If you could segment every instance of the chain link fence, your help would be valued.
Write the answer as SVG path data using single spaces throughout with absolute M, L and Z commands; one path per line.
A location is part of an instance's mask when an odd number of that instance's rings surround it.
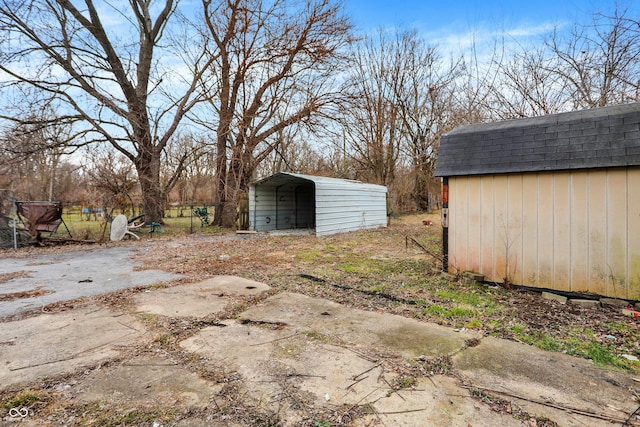
M 28 245 L 31 241 L 31 237 L 23 225 L 18 221 L 14 196 L 10 190 L 0 189 L 0 249 L 7 249 L 20 247 Z

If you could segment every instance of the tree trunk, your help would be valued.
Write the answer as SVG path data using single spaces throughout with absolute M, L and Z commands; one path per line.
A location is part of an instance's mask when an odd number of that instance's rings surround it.
M 235 154 L 227 173 L 225 182 L 227 191 L 225 202 L 220 212 L 220 225 L 226 228 L 236 228 L 237 224 L 238 214 L 237 210 L 239 201 L 242 194 L 248 192 L 250 183 L 255 167 L 251 159 L 251 153 L 254 147 L 250 143 L 244 152 Z
M 159 153 L 153 152 L 148 155 L 140 157 L 135 163 L 141 187 L 142 201 L 146 222 L 155 222 L 163 224 L 164 211 L 164 207 L 166 196 L 161 187 L 160 180 L 160 157 Z
M 213 225 L 225 227 L 223 223 L 223 213 L 225 210 L 225 206 L 227 203 L 227 189 L 228 183 L 226 182 L 227 176 L 227 162 L 226 137 L 222 134 L 218 132 L 217 149 L 215 171 L 216 174 L 215 179 L 216 184 L 214 198 L 214 207 L 215 205 Z
M 429 178 L 426 172 L 421 169 L 423 168 L 417 168 L 414 173 L 415 173 L 415 178 L 414 197 L 416 201 L 416 208 L 421 212 L 425 212 L 430 209 L 429 202 Z

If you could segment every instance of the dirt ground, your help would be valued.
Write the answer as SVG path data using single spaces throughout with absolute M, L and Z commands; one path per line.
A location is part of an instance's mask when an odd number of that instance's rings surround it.
M 233 425 L 305 425 L 321 427 L 347 425 L 415 425 L 413 400 L 399 391 L 411 391 L 418 402 L 433 398 L 438 415 L 430 425 L 490 425 L 497 420 L 503 425 L 591 425 L 578 418 L 558 424 L 555 414 L 540 410 L 540 403 L 488 391 L 474 384 L 466 384 L 472 400 L 454 398 L 465 383 L 453 366 L 452 356 L 464 348 L 470 356 L 457 360 L 481 381 L 483 373 L 477 370 L 473 349 L 488 337 L 508 339 L 516 344 L 507 351 L 531 354 L 538 350 L 517 344 L 522 329 L 541 343 L 574 335 L 577 341 L 595 340 L 615 354 L 639 355 L 638 321 L 622 315 L 618 309 L 608 307 L 584 308 L 541 299 L 540 293 L 443 279 L 439 273 L 440 227 L 423 225 L 425 218 L 438 222 L 436 216 L 417 215 L 394 220 L 389 228 L 322 237 L 306 235 L 238 235 L 231 233 L 118 242 L 119 247 L 146 247 L 136 255 L 137 271 L 159 270 L 182 277 L 152 286 L 139 286 L 106 294 L 50 304 L 43 310 L 29 311 L 1 319 L 0 328 L 63 328 L 81 318 L 104 329 L 81 339 L 89 348 L 102 350 L 69 371 L 54 372 L 45 355 L 31 360 L 29 367 L 49 366 L 31 379 L 14 374 L 16 385 L 5 384 L 0 391 L 2 425 L 53 425 Z M 349 325 L 365 321 L 368 313 L 406 319 L 398 322 L 434 323 L 455 332 L 455 341 L 440 353 L 418 354 L 410 333 L 408 342 L 392 342 L 407 351 L 395 354 L 385 353 L 391 335 L 381 330 L 371 337 L 354 326 L 322 329 L 319 322 L 349 310 Z M 320 387 L 315 380 L 341 364 L 355 370 L 338 381 L 342 390 L 354 390 L 353 400 L 337 400 L 333 392 L 318 396 L 310 392 Z M 1 257 L 23 258 L 77 251 L 79 246 L 67 245 L 2 252 Z M 228 369 L 234 362 L 208 350 L 208 339 L 235 348 L 234 356 L 256 362 L 243 364 L 245 370 Z M 617 401 L 618 415 L 602 415 L 592 426 L 607 421 L 621 421 L 636 408 L 634 399 L 624 404 Z M 633 369 L 613 379 L 602 375 L 603 385 L 616 383 L 635 396 Z M 224 283 L 215 283 L 216 292 L 202 290 L 221 277 L 243 278 L 240 294 Z M 304 311 L 292 316 L 297 307 L 329 306 L 305 324 Z M 303 361 L 307 377 L 294 389 L 289 381 Z M 65 349 L 55 360 L 72 359 L 86 352 L 83 347 Z M 244 339 L 259 329 L 270 352 Z M 30 417 L 7 416 L 11 408 L 31 410 Z M 558 363 L 584 363 L 583 372 L 590 370 L 590 360 L 566 361 L 558 354 Z M 290 365 L 273 364 L 273 353 L 293 360 Z M 266 403 L 252 393 L 264 389 L 265 395 L 281 397 Z M 29 294 L 0 294 L 0 300 L 28 298 Z M 237 384 L 240 377 L 251 380 L 251 392 Z M 180 299 L 177 289 L 189 289 L 193 299 Z M 112 345 L 124 337 L 133 341 L 123 349 Z M 0 341 L 0 352 L 13 342 L 10 334 Z M 0 275 L 0 284 L 9 282 L 20 274 Z M 479 295 L 482 300 L 459 300 L 461 295 Z M 380 392 L 379 382 L 386 382 L 383 394 L 373 399 L 371 393 Z M 366 332 L 377 329 L 376 321 L 367 320 Z M 46 342 L 46 335 L 31 337 L 33 344 Z M 279 316 L 265 315 L 260 308 L 268 307 Z M 13 373 L 27 372 L 22 366 L 10 368 Z M 334 360 L 333 365 L 318 364 L 318 360 Z M 278 382 L 277 392 L 264 385 Z M 362 374 L 380 369 L 376 377 Z M 362 402 L 378 401 L 376 408 Z M 460 417 L 451 417 L 454 405 Z M 302 322 L 292 334 L 294 321 Z M 173 392 L 162 384 L 175 384 Z M 450 401 L 450 409 L 437 406 Z M 204 302 L 208 310 L 197 312 Z M 213 392 L 219 400 L 208 399 Z

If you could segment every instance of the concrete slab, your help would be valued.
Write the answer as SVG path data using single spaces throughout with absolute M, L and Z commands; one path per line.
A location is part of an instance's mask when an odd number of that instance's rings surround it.
M 132 317 L 122 313 L 113 313 L 107 310 L 93 307 L 89 307 L 69 312 L 43 315 L 13 322 L 1 323 L 0 334 L 0 390 L 46 377 L 75 372 L 82 367 L 92 365 L 118 356 L 122 348 L 135 342 L 145 335 L 144 327 Z
M 636 387 L 628 373 L 598 368 L 588 361 L 557 353 L 551 353 L 523 344 L 489 337 L 485 337 L 479 346 L 467 349 L 454 357 L 454 365 L 457 370 L 471 381 L 475 386 L 507 394 L 510 399 L 518 395 L 525 398 L 517 400 L 528 412 L 546 416 L 564 426 L 592 426 L 602 425 L 603 419 L 582 416 L 535 402 L 549 403 L 560 407 L 573 408 L 587 412 L 599 413 L 623 421 L 637 408 L 637 402 L 631 391 Z
M 481 403 L 470 395 L 467 390 L 461 389 L 456 379 L 440 375 L 427 378 L 420 378 L 414 388 L 392 393 L 374 403 L 378 413 L 373 416 L 366 417 L 358 421 L 357 425 L 367 426 L 372 425 L 374 421 L 381 421 L 380 425 L 415 427 L 413 426 L 492 427 L 498 426 L 505 427 L 515 426 L 522 427 L 523 423 L 507 414 L 502 415 L 492 411 L 490 407 Z
M 287 389 L 291 392 L 294 382 L 300 381 L 303 375 L 311 375 L 309 369 L 297 374 L 290 364 L 291 358 L 307 351 L 307 347 L 302 345 L 290 331 L 269 329 L 255 325 L 245 325 L 231 321 L 224 327 L 209 327 L 202 330 L 196 335 L 180 343 L 185 350 L 196 354 L 218 365 L 224 366 L 234 380 L 234 385 L 239 388 L 238 393 L 243 396 L 243 403 L 248 406 L 265 408 L 269 411 L 287 415 L 287 420 L 299 420 L 301 408 L 295 410 L 284 399 L 277 399 Z M 320 401 L 319 394 L 311 397 L 313 401 Z
M 38 290 L 38 296 L 30 298 L 18 298 L 0 302 L 0 318 L 39 308 L 52 303 L 102 294 L 138 286 L 143 286 L 178 279 L 182 276 L 158 270 L 135 270 L 140 264 L 132 259 L 138 251 L 145 251 L 144 247 L 120 247 L 53 254 L 42 254 L 28 258 L 8 258 L 0 260 L 0 274 L 24 272 L 24 277 L 18 277 L 0 284 L 0 295 Z
M 430 356 L 440 356 L 454 353 L 464 347 L 466 340 L 473 338 L 480 338 L 478 334 L 470 331 L 462 332 L 455 332 L 451 329 L 434 324 L 429 324 L 395 315 L 351 309 L 330 301 L 292 293 L 281 293 L 267 299 L 262 303 L 242 313 L 238 318 L 247 321 L 273 323 L 277 322 L 287 324 L 292 328 L 299 331 L 309 330 L 326 335 L 347 345 L 354 344 L 386 348 L 405 357 Z
M 224 365 L 230 370 L 237 373 L 242 382 L 241 394 L 245 396 L 246 402 L 268 408 L 273 412 L 286 414 L 286 425 L 293 425 L 304 420 L 306 408 L 341 408 L 371 403 L 377 409 L 377 402 L 391 394 L 390 386 L 396 374 L 387 370 L 382 364 L 343 347 L 325 343 L 300 333 L 291 334 L 290 329 L 273 330 L 255 325 L 231 323 L 226 327 L 214 327 L 203 330 L 197 335 L 181 343 L 183 348 Z M 412 401 L 404 406 L 412 412 L 424 407 L 424 402 Z M 388 414 L 390 425 L 396 425 L 394 416 Z M 285 398 L 295 396 L 296 405 Z
M 135 296 L 134 301 L 137 307 L 137 311 L 173 317 L 183 317 L 188 316 L 203 317 L 216 312 L 222 311 L 229 302 L 231 296 L 252 296 L 266 291 L 270 289 L 268 285 L 258 282 L 233 276 L 216 276 L 216 277 L 197 283 L 185 285 L 179 285 L 166 288 L 151 289 Z
M 293 294 L 270 297 L 262 307 L 249 309 L 240 315 L 240 319 L 226 321 L 225 326 L 208 327 L 180 344 L 185 351 L 192 352 L 237 374 L 245 401 L 284 415 L 287 425 L 296 425 L 304 420 L 308 407 L 317 412 L 321 408 L 333 414 L 351 408 L 361 405 L 371 405 L 375 413 L 358 420 L 355 425 L 370 425 L 381 420 L 387 425 L 441 425 L 468 426 L 521 425 L 510 416 L 493 412 L 486 406 L 471 398 L 467 390 L 457 387 L 453 378 L 421 379 L 414 390 L 393 391 L 392 386 L 397 376 L 393 363 L 397 363 L 397 353 L 388 348 L 380 348 L 380 335 L 387 337 L 395 327 L 382 334 L 384 328 L 375 324 L 390 326 L 389 322 L 402 320 L 393 316 L 346 308 L 334 303 Z M 405 323 L 400 333 L 412 333 L 407 339 L 425 340 L 427 336 L 437 341 L 442 339 L 440 327 L 417 322 L 409 329 Z M 445 335 L 445 341 L 452 341 L 449 335 L 464 336 L 451 332 Z M 420 331 L 419 325 L 428 330 L 433 327 L 437 332 Z M 424 353 L 433 353 L 427 347 L 419 346 Z M 341 344 L 345 337 L 351 341 L 348 346 Z M 359 327 L 361 334 L 350 330 Z M 374 329 L 376 333 L 368 334 L 367 329 Z M 394 362 L 390 365 L 385 361 L 387 357 Z M 437 352 L 443 348 L 435 344 Z
M 125 411 L 129 408 L 150 407 L 171 407 L 204 408 L 209 405 L 211 396 L 221 389 L 221 385 L 214 386 L 194 373 L 169 360 L 153 357 L 138 357 L 127 361 L 123 364 L 92 371 L 89 375 L 83 377 L 81 381 L 71 387 L 65 388 L 65 394 L 84 402 L 100 402 L 105 406 L 116 406 Z
M 567 297 L 557 294 L 549 292 L 542 292 L 541 296 L 543 299 L 555 301 L 559 302 L 561 304 L 566 304 L 567 302 Z
M 206 327 L 180 343 L 183 350 L 198 357 L 198 373 L 184 363 L 190 356 L 149 343 L 154 337 L 129 312 L 114 312 L 98 307 L 80 307 L 56 314 L 45 314 L 18 321 L 0 323 L 0 391 L 17 389 L 24 384 L 38 388 L 41 379 L 59 376 L 58 382 L 46 381 L 70 401 L 101 402 L 115 409 L 174 405 L 179 417 L 173 425 L 186 426 L 243 426 L 242 410 L 248 417 L 256 413 L 276 414 L 284 426 L 322 422 L 323 414 L 351 426 L 387 425 L 520 426 L 515 414 L 493 412 L 485 402 L 470 396 L 469 387 L 485 390 L 519 406 L 532 415 L 545 417 L 563 426 L 599 426 L 611 420 L 623 422 L 636 408 L 636 385 L 631 374 L 602 369 L 582 359 L 541 351 L 529 346 L 451 329 L 398 316 L 349 308 L 330 301 L 282 292 L 215 326 Z M 156 289 L 137 295 L 138 308 L 169 315 L 204 316 L 224 306 L 218 303 L 267 291 L 266 285 L 224 275 L 195 284 Z M 453 355 L 454 376 L 417 377 L 409 387 L 395 391 L 393 385 L 420 367 L 420 354 L 426 358 Z M 213 384 L 197 374 L 209 365 L 221 384 Z M 45 425 L 51 412 L 21 421 L 25 425 Z M 362 410 L 356 420 L 349 419 L 349 411 L 362 405 L 370 405 L 372 411 Z M 217 405 L 238 408 L 240 416 L 220 412 Z M 480 344 L 473 348 L 464 346 L 470 338 L 480 338 Z M 16 421 L 0 413 L 0 423 Z M 465 387 L 456 381 L 458 376 L 465 379 Z M 82 375 L 63 376 L 81 371 Z

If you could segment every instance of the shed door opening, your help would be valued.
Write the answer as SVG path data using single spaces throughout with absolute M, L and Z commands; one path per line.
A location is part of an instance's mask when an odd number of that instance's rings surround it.
M 276 193 L 276 229 L 278 230 L 315 228 L 315 184 L 311 182 L 309 183 L 297 183 L 287 183 L 277 188 Z
M 315 227 L 315 185 L 312 183 L 297 186 L 295 190 L 296 206 L 296 221 L 295 228 L 299 229 L 304 228 L 310 229 Z

